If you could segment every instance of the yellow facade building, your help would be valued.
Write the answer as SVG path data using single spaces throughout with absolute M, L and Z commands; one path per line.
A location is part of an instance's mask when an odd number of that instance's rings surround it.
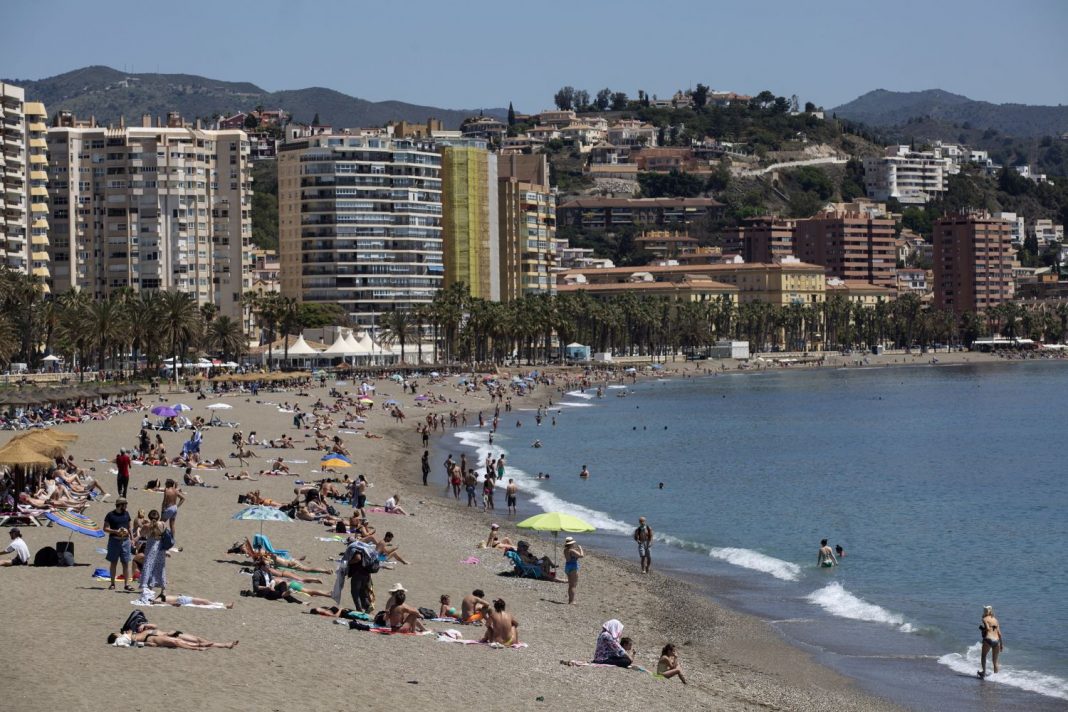
M 500 301 L 500 242 L 499 238 L 497 157 L 482 147 L 456 145 L 442 147 L 442 228 L 445 286 L 463 283 L 472 297 L 496 301 Z

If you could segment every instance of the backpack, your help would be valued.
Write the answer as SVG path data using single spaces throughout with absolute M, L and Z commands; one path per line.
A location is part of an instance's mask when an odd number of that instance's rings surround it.
M 42 547 L 36 554 L 34 558 L 34 566 L 43 567 L 53 567 L 58 565 L 58 555 L 54 547 Z
M 377 551 L 369 544 L 362 542 L 355 541 L 350 543 L 346 551 L 345 558 L 351 568 L 358 565 L 363 572 L 370 574 L 377 573 L 380 569 Z
M 431 609 L 424 607 L 419 607 L 418 609 L 420 616 L 424 619 L 434 619 L 437 614 Z
M 141 627 L 149 622 L 143 612 L 139 610 L 136 610 L 130 614 L 120 629 L 120 632 L 138 632 Z
M 169 527 L 164 529 L 163 533 L 160 539 L 160 544 L 161 548 L 164 552 L 169 550 L 174 547 L 175 543 L 174 537 Z

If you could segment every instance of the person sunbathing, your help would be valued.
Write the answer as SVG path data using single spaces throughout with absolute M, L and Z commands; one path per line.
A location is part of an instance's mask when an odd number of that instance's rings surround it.
M 222 606 L 229 610 L 234 607 L 234 602 L 225 603 L 219 602 L 215 602 L 202 598 L 177 594 L 171 594 L 169 595 L 161 593 L 157 598 L 153 599 L 152 604 L 163 604 L 178 607 L 194 605 L 197 606 L 211 606 L 215 607 Z
M 87 507 L 87 503 L 80 501 L 70 501 L 60 497 L 46 500 L 39 497 L 32 496 L 27 493 L 19 493 L 19 502 L 22 504 L 27 504 L 39 509 L 49 509 L 66 508 L 81 512 Z
M 177 648 L 191 650 L 204 650 L 212 648 L 223 648 L 232 649 L 238 644 L 237 640 L 227 643 L 219 643 L 178 631 L 164 632 L 154 629 L 147 629 L 137 633 L 130 632 L 109 634 L 107 641 L 109 645 L 123 645 L 125 640 L 125 647 L 139 643 L 143 643 L 145 647 Z
M 395 633 L 413 633 L 424 632 L 426 628 L 421 621 L 421 615 L 417 609 L 406 604 L 406 592 L 401 590 L 394 593 L 392 597 L 393 605 L 387 609 L 386 616 L 390 626 L 390 630 Z
M 394 560 L 406 565 L 409 563 L 399 554 L 399 547 L 390 545 L 394 538 L 393 532 L 387 531 L 382 540 L 377 542 L 376 547 L 380 561 Z
M 258 481 L 251 478 L 247 470 L 242 470 L 239 474 L 235 475 L 231 475 L 228 473 L 224 473 L 224 478 L 228 480 L 241 480 Z
M 277 473 L 281 473 L 290 474 L 290 468 L 284 463 L 284 459 L 280 456 L 271 464 L 271 471 Z
M 269 498 L 265 498 L 260 495 L 260 491 L 256 490 L 246 494 L 246 498 L 249 503 L 260 506 L 279 508 L 285 506 L 285 503 L 279 502 Z
M 186 469 L 182 477 L 186 486 L 206 486 L 202 477 L 198 474 L 192 472 L 190 467 Z
M 493 522 L 489 534 L 484 542 L 480 542 L 478 548 L 484 548 L 508 550 L 516 547 L 509 537 L 501 537 L 499 534 L 499 525 Z
M 481 642 L 486 643 L 495 643 L 506 646 L 520 643 L 518 632 L 519 623 L 511 614 L 506 612 L 506 602 L 502 599 L 496 599 L 493 603 L 493 608 L 486 616 L 486 632 Z
M 516 550 L 521 559 L 524 563 L 540 567 L 544 578 L 550 578 L 553 571 L 556 565 L 547 556 L 537 557 L 530 551 L 529 546 L 526 541 L 518 541 Z
M 476 589 L 471 593 L 463 598 L 461 604 L 461 620 L 466 623 L 470 623 L 483 618 L 491 608 L 491 604 L 485 600 L 485 593 L 480 589 Z
M 324 607 L 312 607 L 306 612 L 312 615 L 316 615 L 333 618 L 348 618 L 357 620 L 362 619 L 366 620 L 366 615 L 359 611 L 353 609 L 336 606 L 328 606 Z

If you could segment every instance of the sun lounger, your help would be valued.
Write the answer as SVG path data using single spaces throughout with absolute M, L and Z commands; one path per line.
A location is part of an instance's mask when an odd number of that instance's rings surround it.
M 543 571 L 541 566 L 537 564 L 531 564 L 524 562 L 516 550 L 509 550 L 505 552 L 505 557 L 511 561 L 514 567 L 515 574 L 522 577 L 548 580 Z

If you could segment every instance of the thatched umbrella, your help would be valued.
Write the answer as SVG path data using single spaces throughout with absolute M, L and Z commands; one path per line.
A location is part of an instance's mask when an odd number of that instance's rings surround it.
M 38 452 L 28 443 L 23 440 L 10 442 L 0 450 L 0 465 L 5 465 L 11 467 L 16 479 L 16 491 L 20 492 L 24 489 L 26 473 L 31 470 L 49 467 L 54 464 L 52 459 Z
M 36 430 L 28 432 L 21 433 L 13 437 L 11 442 L 15 442 L 28 444 L 32 449 L 41 454 L 53 459 L 65 455 L 67 450 L 66 439 L 62 440 L 53 437 L 55 433 L 44 430 Z

